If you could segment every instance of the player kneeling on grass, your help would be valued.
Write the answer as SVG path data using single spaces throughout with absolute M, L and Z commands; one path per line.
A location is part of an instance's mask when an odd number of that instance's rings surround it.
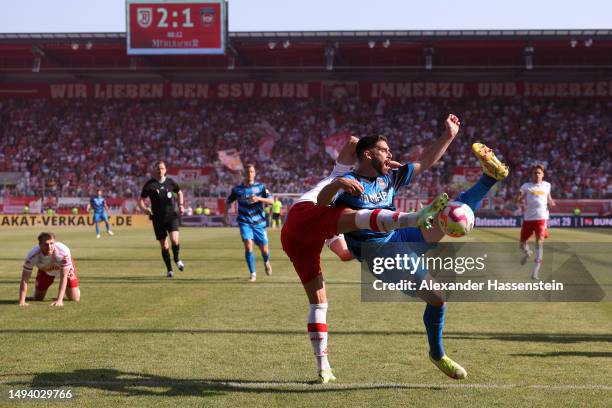
M 26 299 L 28 284 L 34 266 L 38 268 L 35 284 L 35 289 L 33 299 L 37 301 L 43 300 L 49 287 L 53 282 L 56 277 L 60 277 L 58 293 L 57 299 L 50 306 L 63 306 L 63 301 L 65 294 L 69 300 L 76 301 L 80 301 L 80 290 L 78 284 L 78 279 L 77 270 L 68 247 L 60 242 L 56 242 L 54 234 L 50 232 L 43 232 L 38 237 L 38 245 L 32 248 L 28 253 L 24 262 L 20 287 L 19 302 L 19 306 L 28 306 Z

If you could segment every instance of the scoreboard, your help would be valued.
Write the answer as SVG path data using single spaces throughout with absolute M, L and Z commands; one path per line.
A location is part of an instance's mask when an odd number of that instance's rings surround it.
M 225 0 L 126 0 L 127 14 L 127 53 L 131 55 L 205 54 L 225 54 L 225 49 L 227 38 L 227 4 Z

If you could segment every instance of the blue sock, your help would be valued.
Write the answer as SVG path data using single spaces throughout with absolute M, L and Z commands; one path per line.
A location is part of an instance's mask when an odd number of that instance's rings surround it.
M 255 273 L 255 263 L 254 256 L 252 251 L 245 251 L 245 257 L 247 265 L 248 265 L 249 271 L 251 274 Z
M 264 263 L 268 262 L 270 257 L 270 251 L 266 252 L 263 251 L 261 252 Z
M 97 235 L 99 235 L 99 227 L 98 223 L 95 223 L 96 236 Z
M 475 212 L 480 206 L 483 199 L 489 191 L 495 184 L 497 180 L 485 174 L 483 174 L 479 180 L 471 188 L 466 191 L 461 193 L 457 199 L 457 200 L 466 204 Z
M 444 324 L 444 317 L 446 309 L 446 303 L 441 307 L 437 307 L 427 304 L 423 317 L 423 319 L 426 329 L 431 357 L 436 360 L 440 360 L 445 354 L 443 344 L 443 338 L 442 336 Z

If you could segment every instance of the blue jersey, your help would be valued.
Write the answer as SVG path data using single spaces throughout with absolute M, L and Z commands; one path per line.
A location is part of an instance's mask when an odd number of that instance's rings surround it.
M 342 176 L 344 178 L 355 179 L 363 186 L 364 190 L 360 196 L 354 196 L 346 192 L 341 192 L 334 201 L 334 206 L 343 206 L 358 210 L 359 209 L 386 209 L 396 211 L 393 201 L 398 189 L 403 186 L 410 184 L 413 176 L 413 163 L 403 165 L 403 166 L 396 170 L 391 170 L 387 175 L 371 178 L 358 175 L 354 172 L 349 172 Z M 376 232 L 369 230 L 358 230 L 344 234 L 346 240 L 349 247 L 353 251 L 355 247 L 359 247 L 359 243 L 377 241 L 385 241 L 391 233 L 387 232 Z
M 238 215 L 237 220 L 239 223 L 256 224 L 266 223 L 266 216 L 263 210 L 264 206 L 262 202 L 249 203 L 249 197 L 256 196 L 266 198 L 270 197 L 270 194 L 263 183 L 254 183 L 246 187 L 243 183 L 233 188 L 230 195 L 227 199 L 227 205 L 237 200 L 238 202 Z
M 93 209 L 95 214 L 103 214 L 105 210 L 106 205 L 105 200 L 102 196 L 93 196 L 90 201 L 90 205 Z

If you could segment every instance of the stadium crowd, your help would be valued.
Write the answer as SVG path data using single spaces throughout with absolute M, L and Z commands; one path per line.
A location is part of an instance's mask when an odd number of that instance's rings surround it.
M 194 100 L 74 100 L 20 99 L 0 100 L 0 172 L 19 172 L 23 174 L 19 183 L 10 189 L 10 195 L 88 196 L 100 185 L 110 197 L 136 198 L 154 160 L 163 158 L 169 166 L 196 168 L 213 165 L 217 173 L 210 184 L 196 189 L 191 194 L 224 196 L 241 178 L 219 163 L 217 151 L 236 147 L 244 163 L 256 163 L 259 178 L 275 193 L 301 193 L 332 169 L 333 160 L 325 151 L 324 138 L 346 128 L 356 135 L 383 134 L 388 137 L 394 156 L 402 161 L 416 144 L 425 147 L 443 131 L 443 121 L 448 113 L 457 113 L 462 123 L 462 132 L 437 167 L 423 175 L 403 196 L 418 197 L 431 196 L 443 190 L 452 194 L 456 192 L 451 184 L 453 167 L 477 165 L 469 147 L 473 141 L 480 141 L 494 148 L 498 155 L 510 165 L 512 175 L 496 194 L 496 203 L 508 203 L 528 177 L 529 167 L 536 162 L 544 164 L 547 170 L 546 179 L 552 183 L 554 196 L 560 198 L 612 198 L 612 160 L 612 103 L 600 100 L 562 100 L 465 98 L 460 100 L 427 100 L 361 101 L 348 99 L 322 103 L 319 99 L 293 100 L 198 101 Z M 261 134 L 256 125 L 266 120 L 279 136 L 269 157 L 260 154 L 258 146 Z

